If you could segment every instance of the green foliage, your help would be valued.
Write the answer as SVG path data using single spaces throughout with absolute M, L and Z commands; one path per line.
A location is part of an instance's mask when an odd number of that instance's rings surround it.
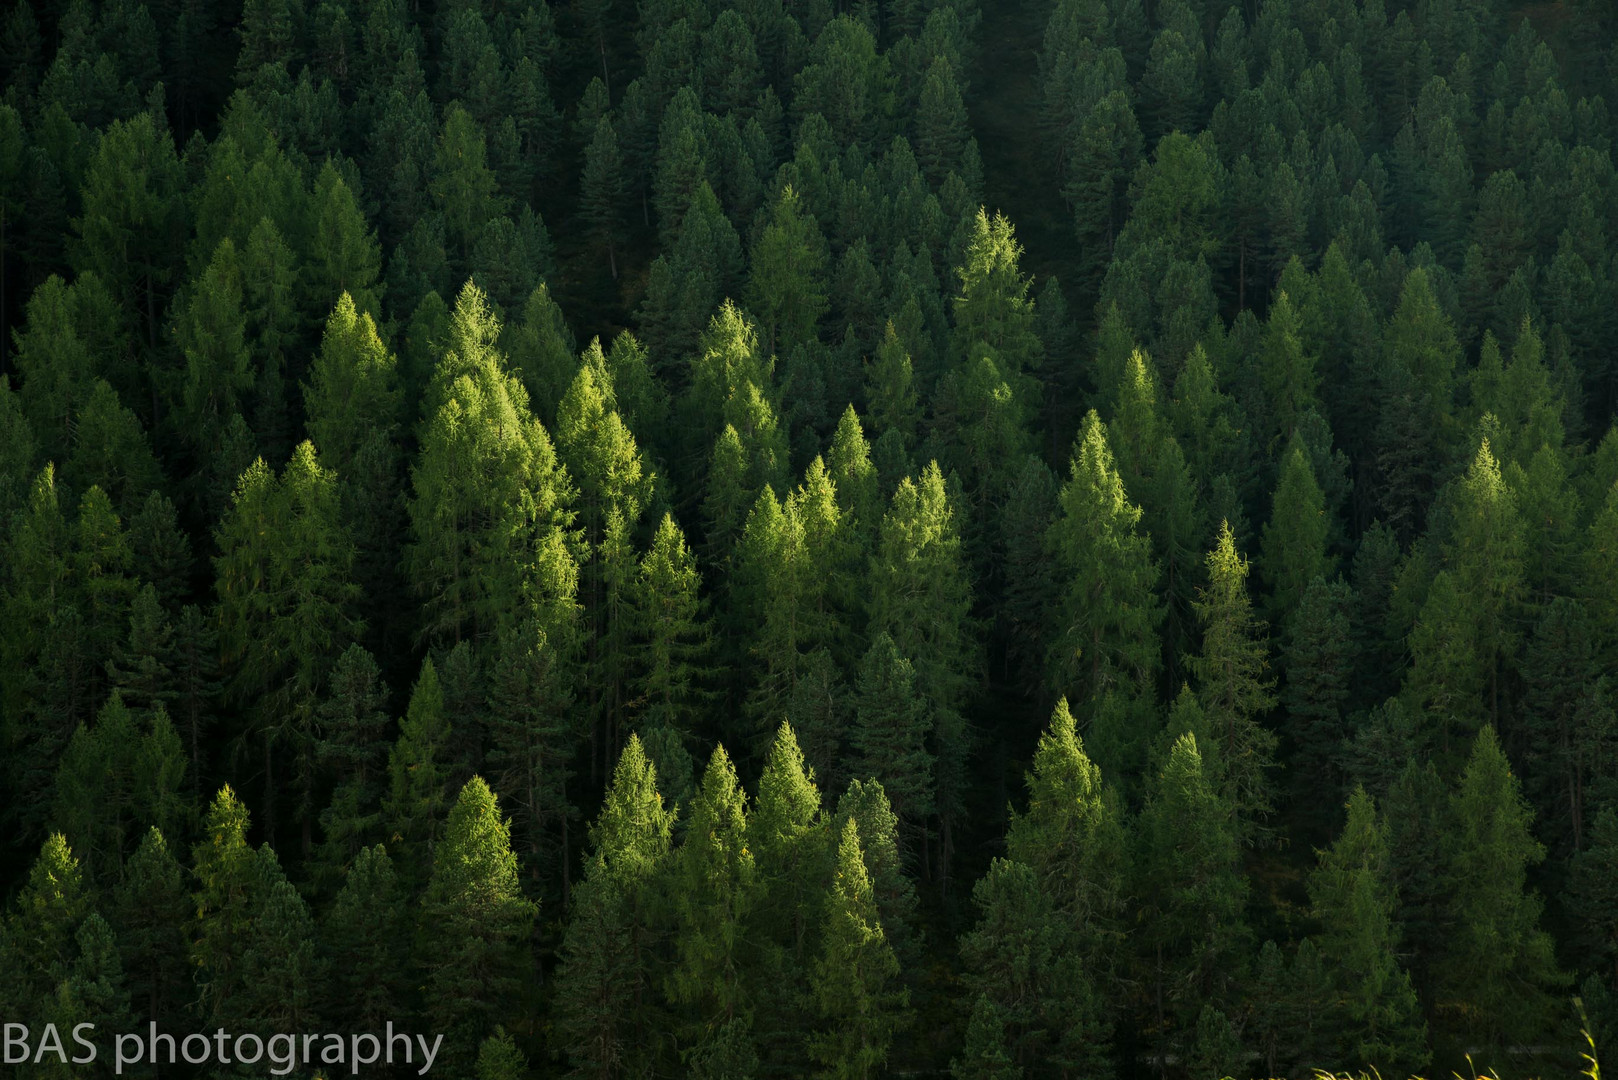
M 510 847 L 510 826 L 502 817 L 494 795 L 481 778 L 475 777 L 463 787 L 448 817 L 442 838 L 434 848 L 432 873 L 421 901 L 420 954 L 427 978 L 426 997 L 431 1020 L 445 1035 L 445 1053 L 450 1061 L 471 1062 L 478 1046 L 513 1007 L 513 997 L 529 964 L 528 939 L 537 908 L 519 889 L 517 859 Z

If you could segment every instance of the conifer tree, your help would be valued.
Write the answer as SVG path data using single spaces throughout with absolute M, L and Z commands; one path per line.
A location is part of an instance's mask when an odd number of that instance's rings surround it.
M 802 209 L 797 194 L 790 185 L 784 188 L 752 253 L 752 267 L 746 294 L 748 306 L 760 320 L 761 344 L 768 352 L 784 356 L 798 343 L 813 339 L 819 319 L 825 315 L 828 307 L 825 283 L 826 254 L 824 242 L 814 218 Z
M 641 558 L 630 601 L 639 658 L 631 699 L 641 725 L 688 733 L 694 728 L 695 710 L 702 698 L 700 681 L 704 671 L 702 662 L 709 650 L 709 628 L 704 616 L 696 563 L 673 516 L 665 514 L 645 555 Z
M 321 928 L 322 952 L 331 961 L 331 982 L 324 1005 L 325 1015 L 368 1031 L 384 1024 L 404 1006 L 410 986 L 408 956 L 409 922 L 403 890 L 384 846 L 362 847 L 350 866 Z
M 870 561 L 868 603 L 871 633 L 888 635 L 899 654 L 912 660 L 918 692 L 931 718 L 931 753 L 937 765 L 933 788 L 935 810 L 947 821 L 962 812 L 969 738 L 965 714 L 972 683 L 981 665 L 970 616 L 973 595 L 955 521 L 957 515 L 936 461 L 914 479 L 902 479 L 884 518 L 875 552 Z
M 161 831 L 150 827 L 126 865 L 123 879 L 112 893 L 107 912 L 117 930 L 119 949 L 128 980 L 131 1002 L 138 1014 L 161 1024 L 179 1018 L 184 1003 L 182 988 L 187 966 L 186 930 L 189 908 L 182 868 L 172 853 Z
M 562 962 L 557 971 L 561 1025 L 570 1059 L 579 1075 L 641 1074 L 658 1054 L 657 1035 L 664 1024 L 655 982 L 660 927 L 655 919 L 664 910 L 654 890 L 668 866 L 674 810 L 664 808 L 655 768 L 645 755 L 639 737 L 631 734 L 618 760 L 600 817 L 591 829 L 593 853 L 586 863 L 584 879 L 574 895 L 574 909 L 562 943 Z
M 1341 1005 L 1353 1043 L 1338 1048 L 1340 1067 L 1371 1067 L 1390 1074 L 1420 1070 L 1429 1058 L 1425 1026 L 1409 975 L 1399 963 L 1399 928 L 1393 921 L 1396 901 L 1388 858 L 1387 824 L 1379 820 L 1373 799 L 1357 786 L 1347 804 L 1347 823 L 1330 849 L 1319 853 L 1319 863 L 1308 881 L 1314 912 L 1323 929 L 1319 941 L 1321 954 L 1342 996 Z
M 1248 885 L 1238 868 L 1239 848 L 1230 805 L 1208 781 L 1194 735 L 1187 733 L 1177 739 L 1151 791 L 1138 826 L 1135 858 L 1138 956 L 1160 1038 L 1157 1053 L 1191 1033 L 1202 1004 L 1220 1001 L 1244 954 L 1248 932 L 1242 917 Z
M 1331 576 L 1331 564 L 1326 550 L 1329 524 L 1324 500 L 1310 465 L 1307 449 L 1300 436 L 1294 436 L 1286 453 L 1273 498 L 1271 518 L 1264 527 L 1261 564 L 1265 578 L 1271 589 L 1270 616 L 1272 624 L 1290 629 L 1293 618 L 1313 578 Z
M 509 825 L 502 817 L 494 795 L 481 778 L 475 777 L 463 787 L 445 825 L 443 838 L 433 849 L 433 871 L 422 899 L 422 957 L 427 979 L 428 1013 L 437 1030 L 444 1032 L 447 1061 L 470 1064 L 478 1045 L 511 1008 L 513 997 L 529 964 L 528 941 L 537 908 L 519 889 L 517 859 L 511 850 Z
M 490 745 L 486 763 L 507 806 L 513 808 L 513 821 L 531 879 L 537 884 L 542 870 L 560 862 L 564 896 L 569 882 L 567 862 L 569 853 L 568 822 L 572 811 L 567 792 L 573 755 L 585 727 L 572 711 L 573 697 L 567 658 L 541 625 L 529 622 L 502 632 L 497 639 L 488 702 Z
M 1286 710 L 1290 741 L 1290 759 L 1296 780 L 1314 793 L 1310 801 L 1318 805 L 1322 782 L 1337 775 L 1333 754 L 1346 735 L 1344 721 L 1358 652 L 1351 637 L 1348 613 L 1353 595 L 1341 578 L 1329 582 L 1317 576 L 1305 590 L 1286 652 L 1286 678 L 1280 697 Z
M 426 607 L 426 633 L 439 641 L 483 640 L 517 621 L 524 607 L 537 607 L 560 622 L 572 617 L 577 571 L 569 533 L 572 483 L 557 459 L 548 435 L 528 409 L 527 394 L 493 347 L 500 330 L 480 290 L 468 283 L 455 306 L 447 350 L 436 371 L 428 399 L 432 404 L 420 436 L 421 454 L 413 473 L 414 495 L 409 506 L 412 539 L 406 550 L 407 574 Z
M 0 995 L 20 1015 L 22 1010 L 50 1000 L 74 963 L 76 936 L 87 917 L 93 913 L 92 894 L 84 883 L 79 864 L 61 833 L 51 833 L 45 840 L 10 911 L 6 913 L 0 940 L 10 977 Z
M 925 820 L 934 810 L 936 765 L 927 745 L 933 722 L 925 701 L 916 691 L 914 667 L 885 632 L 878 632 L 860 665 L 854 723 L 849 740 L 856 759 L 855 774 L 881 781 L 901 819 L 914 823 Z
M 195 1009 L 204 1017 L 222 1022 L 240 1018 L 241 999 L 247 994 L 244 951 L 260 903 L 263 881 L 257 856 L 247 841 L 248 811 L 228 785 L 220 790 L 203 819 L 203 838 L 193 849 L 192 872 L 198 887 L 192 901 L 196 917 L 191 939 L 191 961 L 200 971 L 198 978 L 200 993 Z
M 811 995 L 822 1030 L 808 1038 L 808 1056 L 822 1066 L 822 1075 L 843 1080 L 864 1080 L 884 1064 L 893 1034 L 903 1021 L 902 1011 L 908 1003 L 908 990 L 890 991 L 889 985 L 899 973 L 899 965 L 882 931 L 860 845 L 857 825 L 852 818 L 842 827 L 831 885 L 826 897 L 821 952 L 811 979 Z
M 425 882 L 432 860 L 432 843 L 439 834 L 439 819 L 447 802 L 448 761 L 444 759 L 452 725 L 445 713 L 443 692 L 436 668 L 429 656 L 423 663 L 388 761 L 388 787 L 382 798 L 382 812 L 389 843 L 398 854 L 405 880 L 413 886 Z
M 1088 758 L 1071 712 L 1065 699 L 1059 700 L 1046 731 L 1041 735 L 1026 782 L 1030 794 L 1027 812 L 1013 815 L 1005 840 L 1008 858 L 1032 869 L 1054 907 L 1074 922 L 1089 957 L 1100 958 L 1110 952 L 1123 902 L 1127 856 L 1120 811 L 1113 795 L 1103 788 L 1101 770 Z
M 1532 812 L 1521 795 L 1520 786 L 1491 726 L 1485 726 L 1478 736 L 1451 800 L 1454 832 L 1443 874 L 1453 922 L 1442 959 L 1435 967 L 1437 1000 L 1451 1006 L 1445 1012 L 1456 1017 L 1466 1034 L 1499 1046 L 1530 1041 L 1554 1024 L 1557 991 L 1568 981 L 1557 965 L 1550 936 L 1540 927 L 1541 900 L 1525 884 L 1529 868 L 1544 859 L 1544 847 L 1531 835 Z
M 971 226 L 964 263 L 957 269 L 962 292 L 954 299 L 956 353 L 970 361 L 986 347 L 1003 365 L 1013 390 L 1025 407 L 1034 406 L 1037 387 L 1026 374 L 1043 362 L 1043 347 L 1034 331 L 1034 304 L 1029 292 L 1032 283 L 1018 268 L 1022 250 L 1013 235 L 1011 223 L 1000 213 L 991 217 L 980 207 Z
M 1072 460 L 1070 477 L 1060 493 L 1061 515 L 1051 527 L 1046 541 L 1065 582 L 1059 603 L 1051 662 L 1071 701 L 1079 702 L 1081 712 L 1092 710 L 1113 689 L 1135 696 L 1145 691 L 1160 662 L 1157 629 L 1162 614 L 1154 593 L 1159 571 L 1151 556 L 1149 540 L 1137 532 L 1141 511 L 1129 502 L 1099 417 L 1093 410 L 1087 417 Z
M 760 898 L 754 854 L 749 845 L 744 796 L 726 751 L 720 746 L 713 752 L 690 810 L 685 839 L 672 868 L 679 888 L 675 896 L 675 960 L 667 980 L 667 996 L 685 1012 L 688 1045 L 707 1045 L 727 1031 L 740 1043 L 731 1052 L 750 1055 L 751 1035 L 745 1033 L 752 1020 L 752 995 L 748 993 L 746 973 L 750 952 L 742 935 L 750 915 Z
M 308 434 L 336 475 L 342 495 L 343 517 L 352 530 L 357 550 L 357 571 L 370 592 L 392 587 L 392 567 L 385 565 L 385 552 L 397 544 L 403 525 L 399 508 L 402 464 L 397 446 L 401 409 L 397 358 L 384 347 L 371 313 L 344 290 L 327 318 L 320 348 L 310 366 L 310 379 L 302 387 Z
M 224 446 L 227 419 L 241 412 L 256 382 L 247 345 L 240 262 L 234 243 L 228 236 L 221 240 L 207 267 L 191 294 L 175 329 L 186 366 L 179 397 L 181 427 L 199 466 Z
M 1198 699 L 1207 717 L 1211 739 L 1208 756 L 1214 759 L 1223 801 L 1241 820 L 1240 831 L 1250 839 L 1257 824 L 1251 819 L 1269 814 L 1272 810 L 1267 772 L 1272 766 L 1277 737 L 1260 721 L 1275 704 L 1274 679 L 1264 677 L 1268 665 L 1262 625 L 1253 617 L 1245 583 L 1249 564 L 1237 553 L 1229 522 L 1223 523 L 1216 546 L 1206 557 L 1208 583 L 1195 607 L 1204 632 L 1201 654 L 1187 661 L 1198 682 Z
M 997 858 L 972 893 L 980 917 L 974 929 L 961 939 L 961 954 L 967 970 L 967 990 L 972 995 L 975 1032 L 969 1032 L 968 1053 L 975 1058 L 1004 1059 L 1019 1074 L 1107 1069 L 1107 1029 L 1095 973 L 1087 966 L 1078 937 L 1081 928 L 1042 886 L 1039 874 L 1023 863 Z
M 584 168 L 581 183 L 581 198 L 586 220 L 598 241 L 606 249 L 613 278 L 617 278 L 616 240 L 621 224 L 625 194 L 622 157 L 616 132 L 610 117 L 603 115 L 597 120 L 585 153 Z
M 278 743 L 289 743 L 293 756 L 288 770 L 295 794 L 294 817 L 304 825 L 304 850 L 311 844 L 318 747 L 314 726 L 317 706 L 331 668 L 359 629 L 351 610 L 360 588 L 346 579 L 355 550 L 339 518 L 340 506 L 335 473 L 322 467 L 310 442 L 301 443 L 279 479 L 259 460 L 241 477 L 228 514 L 215 534 L 221 553 L 214 559 L 220 600 L 220 638 L 234 699 L 249 710 L 263 754 L 266 828 L 273 837 Z

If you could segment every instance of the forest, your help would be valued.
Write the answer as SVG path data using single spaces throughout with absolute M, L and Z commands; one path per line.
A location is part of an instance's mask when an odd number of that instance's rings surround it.
M 175 1033 L 424 1032 L 444 1039 L 431 1075 L 453 1079 L 1185 1080 L 1316 1075 L 1569 1077 L 1618 1052 L 1618 519 L 1618 8 L 1605 0 L 7 0 L 0 12 L 0 1023 Z M 92 1065 L 32 1059 L 0 1069 L 24 1080 L 114 1076 L 107 1051 Z M 142 1080 L 265 1077 L 268 1064 L 125 1069 Z M 293 1076 L 338 1080 L 350 1067 L 300 1063 Z

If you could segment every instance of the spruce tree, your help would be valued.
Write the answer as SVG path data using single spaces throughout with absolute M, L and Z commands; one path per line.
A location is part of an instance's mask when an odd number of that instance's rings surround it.
M 184 1000 L 182 987 L 186 969 L 186 938 L 189 907 L 183 871 L 159 829 L 150 827 L 126 865 L 123 881 L 113 890 L 107 910 L 117 932 L 119 948 L 128 981 L 132 1004 L 138 1014 L 162 1025 L 180 1018 Z
M 1025 1074 L 1098 1071 L 1108 1068 L 1107 1027 L 1096 973 L 1087 965 L 1079 937 L 1080 927 L 1043 887 L 1038 872 L 1020 862 L 996 858 L 972 892 L 980 919 L 960 941 L 976 1031 L 969 1034 L 968 1052 L 972 1057 L 1007 1058 L 1010 1066 Z M 972 1075 L 958 1062 L 957 1075 Z
M 855 757 L 855 775 L 881 781 L 901 819 L 913 825 L 925 820 L 934 810 L 935 761 L 927 746 L 933 722 L 924 698 L 916 691 L 914 667 L 885 632 L 878 632 L 861 663 L 858 678 L 854 725 L 848 738 Z

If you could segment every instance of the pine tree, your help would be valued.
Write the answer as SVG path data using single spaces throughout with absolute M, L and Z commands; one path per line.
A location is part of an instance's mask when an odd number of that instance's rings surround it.
M 443 838 L 433 851 L 433 871 L 422 899 L 422 958 L 427 977 L 428 1012 L 438 1031 L 444 1032 L 447 1061 L 470 1064 L 481 1041 L 507 1011 L 529 963 L 528 940 L 537 908 L 519 889 L 517 861 L 510 847 L 510 831 L 491 790 L 476 776 L 463 787 L 445 825 Z
M 1492 1047 L 1530 1042 L 1554 1024 L 1557 991 L 1568 981 L 1557 966 L 1551 939 L 1539 924 L 1542 901 L 1525 886 L 1528 869 L 1544 859 L 1544 848 L 1530 833 L 1532 815 L 1492 727 L 1486 725 L 1478 736 L 1451 801 L 1454 827 L 1443 873 L 1453 921 L 1442 961 L 1435 969 L 1439 983 L 1435 995 L 1467 1035 L 1484 1038 Z
M 1373 799 L 1357 786 L 1347 804 L 1347 823 L 1330 849 L 1319 853 L 1319 863 L 1308 881 L 1314 914 L 1323 928 L 1318 945 L 1342 997 L 1340 1004 L 1355 1042 L 1338 1048 L 1341 1058 L 1320 1064 L 1338 1067 L 1371 1067 L 1388 1074 L 1419 1071 L 1429 1060 L 1425 1026 L 1409 975 L 1398 962 L 1399 928 L 1392 920 L 1397 906 L 1388 858 L 1388 828 L 1378 817 Z
M 1237 553 L 1229 522 L 1223 523 L 1216 546 L 1206 558 L 1208 583 L 1195 607 L 1203 629 L 1202 651 L 1187 661 L 1198 682 L 1197 696 L 1207 717 L 1213 742 L 1209 749 L 1225 804 L 1240 818 L 1240 831 L 1251 839 L 1258 824 L 1252 819 L 1268 815 L 1272 809 L 1267 772 L 1272 767 L 1277 738 L 1260 720 L 1275 705 L 1274 680 L 1264 678 L 1268 664 L 1262 624 L 1253 617 L 1245 585 L 1249 564 Z
M 811 977 L 811 993 L 816 1015 L 825 1029 L 808 1038 L 808 1055 L 822 1067 L 821 1075 L 846 1080 L 863 1080 L 886 1063 L 888 1046 L 908 1004 L 908 990 L 891 991 L 888 986 L 899 973 L 899 965 L 884 936 L 861 851 L 857 824 L 851 818 L 842 829 L 831 886 L 826 897 L 821 953 Z

